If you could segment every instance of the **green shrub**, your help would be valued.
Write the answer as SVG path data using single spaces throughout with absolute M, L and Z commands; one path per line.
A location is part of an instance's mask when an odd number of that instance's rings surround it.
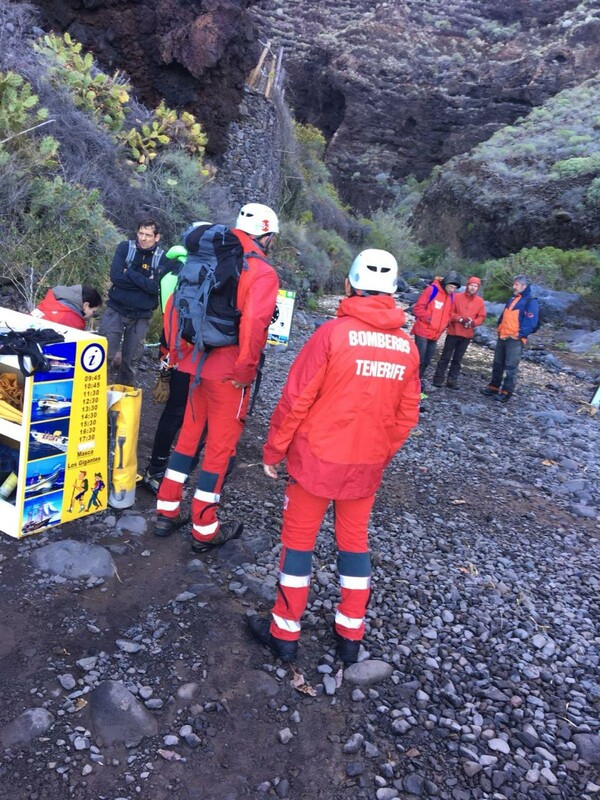
M 175 145 L 201 160 L 204 154 L 207 137 L 193 115 L 185 111 L 180 113 L 167 107 L 162 100 L 148 121 L 137 121 L 135 126 L 124 131 L 127 114 L 131 111 L 129 106 L 131 86 L 121 73 L 117 72 L 110 76 L 97 67 L 91 53 L 82 53 L 82 45 L 66 33 L 62 37 L 54 34 L 46 35 L 35 43 L 34 48 L 48 59 L 50 65 L 48 71 L 53 81 L 67 90 L 78 107 L 92 114 L 110 131 L 114 133 L 119 143 L 124 146 L 127 158 L 138 172 L 144 172 L 162 149 L 169 145 Z
M 348 271 L 353 259 L 353 253 L 347 242 L 338 234 L 334 231 L 321 229 L 317 229 L 314 233 L 313 239 L 316 246 L 322 251 L 326 253 L 330 264 L 330 275 L 328 281 L 328 285 L 333 289 L 337 289 L 343 280 Z
M 552 166 L 551 170 L 557 177 L 566 178 L 598 172 L 600 171 L 600 152 L 596 152 L 586 157 L 575 157 L 556 162 Z
M 527 274 L 532 281 L 556 290 L 565 290 L 588 293 L 595 280 L 595 276 L 600 274 L 600 256 L 596 251 L 584 249 L 565 251 L 552 247 L 526 249 L 502 259 L 487 261 L 480 267 L 483 272 L 486 298 L 490 300 L 504 300 L 512 287 L 514 276 L 520 273 Z
M 159 207 L 150 211 L 160 223 L 162 239 L 166 242 L 175 241 L 186 227 L 194 220 L 210 219 L 211 215 L 204 197 L 210 180 L 206 171 L 198 159 L 181 150 L 167 150 L 158 155 L 144 175 L 143 180 L 150 193 L 160 198 Z
M 398 217 L 393 209 L 380 209 L 373 213 L 372 217 L 368 222 L 369 227 L 366 244 L 371 247 L 386 250 L 392 253 L 397 259 L 400 271 L 413 271 L 420 262 L 421 248 L 415 241 L 405 220 Z
M 9 276 L 24 303 L 30 310 L 47 289 L 56 284 L 88 283 L 97 285 L 101 289 L 105 286 L 108 267 L 118 237 L 115 228 L 107 220 L 97 191 L 90 191 L 77 184 L 68 182 L 56 174 L 57 166 L 58 143 L 50 136 L 36 137 L 36 125 L 48 118 L 46 109 L 37 109 L 38 98 L 21 76 L 10 73 L 0 74 L 0 170 L 0 205 L 3 211 L 3 224 L 0 228 L 0 270 Z
M 154 112 L 152 119 L 147 122 L 138 122 L 138 126 L 117 134 L 118 141 L 125 146 L 128 160 L 133 164 L 138 172 L 145 172 L 149 165 L 166 146 L 173 145 L 181 148 L 187 153 L 196 157 L 198 161 L 198 169 L 204 170 L 202 163 L 207 138 L 202 128 L 193 115 L 185 111 L 180 114 L 176 111 L 169 109 L 162 100 Z
M 0 269 L 9 275 L 28 308 L 32 309 L 48 288 L 60 284 L 89 283 L 102 291 L 107 288 L 109 267 L 115 247 L 121 237 L 106 217 L 96 191 L 65 182 L 59 176 L 52 178 L 38 178 L 31 181 L 27 195 L 21 208 L 13 212 L 9 222 L 0 235 Z
M 600 177 L 593 180 L 590 184 L 587 190 L 586 197 L 586 203 L 592 206 L 600 206 Z
M 73 97 L 78 107 L 88 111 L 101 120 L 110 131 L 120 131 L 123 127 L 131 86 L 121 73 L 116 72 L 110 77 L 96 66 L 91 53 L 82 54 L 82 45 L 71 38 L 68 32 L 62 36 L 51 34 L 45 35 L 34 44 L 34 49 L 49 60 L 49 70 L 52 80 L 66 88 Z
M 8 157 L 8 153 L 21 154 L 32 164 L 36 164 L 37 168 L 54 165 L 54 160 L 58 147 L 56 140 L 50 136 L 44 136 L 40 138 L 33 138 L 31 129 L 39 128 L 48 122 L 48 111 L 44 108 L 36 108 L 38 100 L 31 87 L 20 75 L 10 72 L 0 73 L 0 157 L 6 164 Z

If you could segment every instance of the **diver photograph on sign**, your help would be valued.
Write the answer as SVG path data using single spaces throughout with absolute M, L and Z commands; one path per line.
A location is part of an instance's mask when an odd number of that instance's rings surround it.
M 27 474 L 25 488 L 25 496 L 28 497 L 38 495 L 63 488 L 65 477 L 65 455 L 53 457 L 28 463 L 27 468 Z

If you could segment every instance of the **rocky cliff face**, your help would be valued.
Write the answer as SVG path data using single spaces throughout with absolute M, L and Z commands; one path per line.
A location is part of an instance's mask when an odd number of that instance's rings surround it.
M 209 151 L 220 152 L 229 123 L 237 114 L 246 75 L 256 63 L 260 49 L 257 40 L 258 30 L 248 11 L 251 0 L 145 0 L 133 3 L 120 0 L 41 0 L 38 4 L 45 14 L 47 24 L 55 30 L 68 31 L 88 49 L 92 51 L 103 66 L 124 70 L 131 78 L 141 99 L 148 104 L 155 105 L 164 97 L 168 105 L 189 110 L 201 121 L 209 136 Z
M 596 78 L 560 93 L 513 126 L 506 126 L 468 154 L 456 157 L 444 165 L 432 181 L 415 211 L 413 219 L 414 232 L 424 241 L 438 243 L 464 256 L 479 259 L 504 256 L 527 247 L 551 245 L 565 249 L 597 245 L 600 240 L 600 164 L 599 135 L 600 79 Z
M 252 11 L 275 45 L 283 44 L 290 87 L 288 97 L 299 119 L 319 126 L 329 138 L 327 160 L 344 198 L 360 209 L 371 209 L 392 198 L 393 182 L 409 176 L 426 177 L 434 166 L 468 150 L 565 88 L 574 86 L 596 73 L 600 52 L 600 13 L 595 2 L 572 0 L 448 0 L 377 2 L 373 0 L 320 0 L 318 6 L 297 0 L 260 0 Z

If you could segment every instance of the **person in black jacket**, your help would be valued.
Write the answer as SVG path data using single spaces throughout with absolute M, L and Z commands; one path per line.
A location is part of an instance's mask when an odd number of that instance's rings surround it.
M 160 236 L 157 223 L 151 219 L 142 219 L 137 227 L 137 240 L 123 241 L 117 246 L 110 271 L 111 284 L 104 314 L 100 326 L 99 333 L 107 338 L 109 364 L 116 372 L 115 383 L 133 386 L 135 379 L 135 362 L 139 356 L 152 314 L 158 303 L 159 282 L 162 273 L 169 264 L 162 249 L 158 247 Z

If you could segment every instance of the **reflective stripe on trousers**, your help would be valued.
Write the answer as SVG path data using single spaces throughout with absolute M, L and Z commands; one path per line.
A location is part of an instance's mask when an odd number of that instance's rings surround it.
M 235 455 L 236 445 L 243 431 L 249 396 L 249 390 L 235 388 L 230 381 L 203 380 L 192 391 L 187 404 L 183 422 L 175 448 L 170 457 L 168 467 L 158 493 L 157 512 L 174 518 L 178 514 L 183 490 L 183 485 L 189 474 L 193 458 L 205 427 L 207 431 L 202 463 L 194 496 L 191 505 L 194 538 L 204 541 L 211 541 L 220 529 L 217 514 L 222 485 L 231 460 Z M 177 504 L 175 509 L 161 504 Z
M 300 620 L 307 604 L 311 573 L 312 554 L 318 531 L 330 500 L 312 495 L 291 479 L 287 486 L 283 517 L 282 542 L 283 546 L 280 563 L 280 574 L 276 601 L 272 610 L 271 634 L 281 639 L 296 640 L 300 633 Z M 371 573 L 367 531 L 370 514 L 374 500 L 373 496 L 356 500 L 334 500 L 336 540 L 339 548 L 338 563 L 341 591 L 341 600 L 337 608 L 335 623 L 337 632 L 349 639 L 361 639 L 364 632 L 364 619 L 370 592 L 370 577 Z

